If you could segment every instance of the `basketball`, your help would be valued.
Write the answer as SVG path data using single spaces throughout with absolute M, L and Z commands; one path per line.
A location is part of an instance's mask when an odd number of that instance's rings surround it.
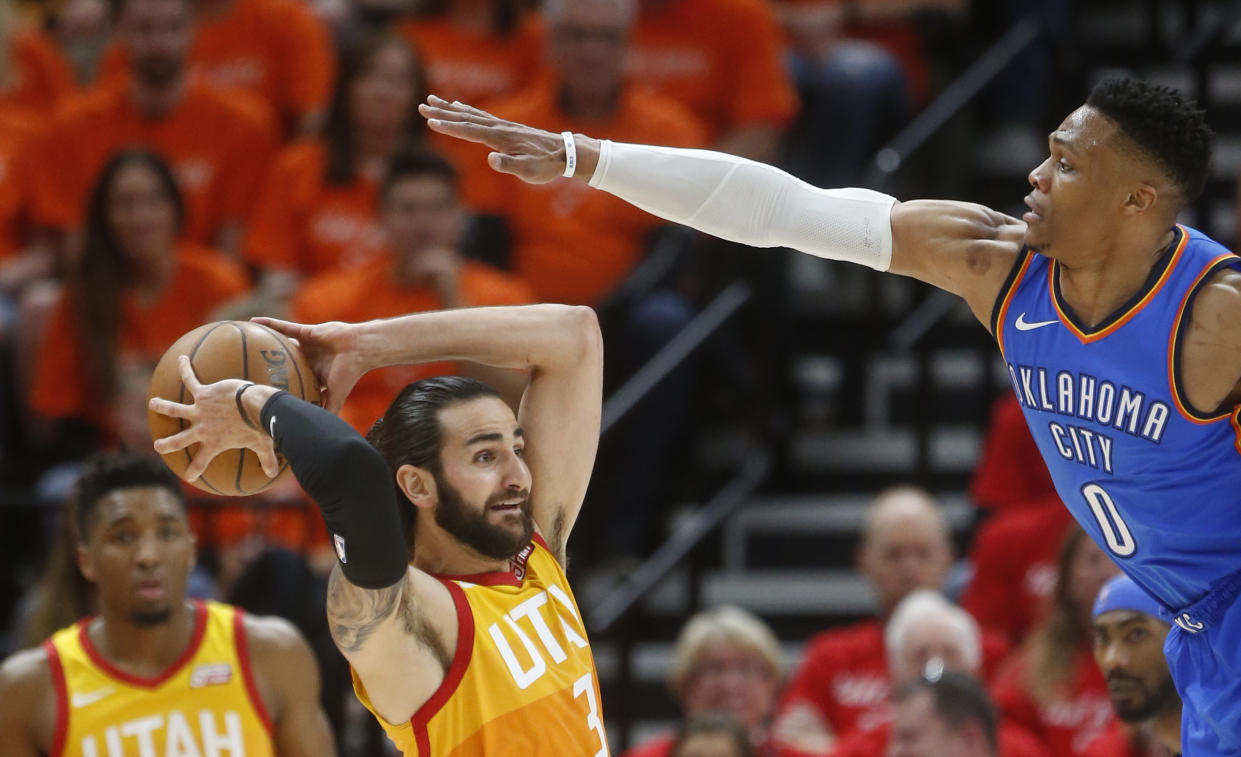
M 148 399 L 158 397 L 180 403 L 190 403 L 194 400 L 182 383 L 177 364 L 179 355 L 188 355 L 195 374 L 203 384 L 229 379 L 241 379 L 279 388 L 318 405 L 320 397 L 319 386 L 304 355 L 287 337 L 265 326 L 247 321 L 221 321 L 204 325 L 185 334 L 164 353 L 153 374 Z M 245 449 L 237 449 L 218 455 L 198 480 L 190 482 L 199 489 L 215 494 L 234 496 L 257 494 L 288 475 L 287 462 L 280 458 L 280 471 L 274 479 L 263 473 L 257 454 Z M 170 436 L 186 427 L 186 421 L 148 411 L 148 425 L 153 440 Z M 182 450 L 162 455 L 164 462 L 182 479 L 200 446 L 196 444 Z

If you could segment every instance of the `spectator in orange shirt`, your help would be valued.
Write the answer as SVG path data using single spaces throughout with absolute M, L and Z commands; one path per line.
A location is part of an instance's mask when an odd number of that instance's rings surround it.
M 303 136 L 315 134 L 321 129 L 336 74 L 336 58 L 329 29 L 302 0 L 193 0 L 192 7 L 195 23 L 194 39 L 188 55 L 188 63 L 192 74 L 221 89 L 238 90 L 258 97 L 278 114 L 285 134 Z M 130 74 L 131 63 L 124 47 L 115 46 L 105 54 L 101 76 L 108 81 L 125 81 Z
M 49 34 L 55 42 L 63 59 L 72 72 L 74 80 L 78 86 L 87 86 L 97 81 L 101 64 L 112 40 L 111 12 L 107 0 L 66 0 L 50 10 L 46 23 Z
M 42 32 L 25 24 L 19 19 L 14 0 L 1 0 L 0 5 L 0 106 L 17 105 L 44 114 L 50 113 L 75 87 L 72 71 L 59 53 L 54 43 Z
M 777 157 L 785 128 L 789 125 L 798 110 L 798 99 L 782 62 L 780 33 L 772 11 L 763 0 L 640 0 L 640 11 L 634 33 L 628 71 L 636 81 L 685 104 L 707 127 L 707 143 L 714 149 L 770 163 Z
M 1075 525 L 1064 541 L 1058 560 L 1058 574 L 1050 612 L 996 678 L 992 691 L 1003 716 L 1028 728 L 1057 756 L 1091 755 L 1091 744 L 1111 727 L 1115 719 L 1105 680 L 1092 656 L 1092 611 L 1094 600 L 1103 584 L 1118 572 L 1117 566 Z
M 117 17 L 119 39 L 129 52 L 134 74 L 126 84 L 102 85 L 64 103 L 40 141 L 40 169 L 35 188 L 35 220 L 49 227 L 71 231 L 80 227 L 87 196 L 99 170 L 117 148 L 139 145 L 159 153 L 172 167 L 186 202 L 185 234 L 193 240 L 235 252 L 239 247 L 241 223 L 251 206 L 275 148 L 275 131 L 270 112 L 187 76 L 186 57 L 192 37 L 190 0 L 122 0 Z
M 532 285 L 539 300 L 592 305 L 598 309 L 611 349 L 606 380 L 610 390 L 629 377 L 688 323 L 693 311 L 686 299 L 666 288 L 626 295 L 616 291 L 645 256 L 653 234 L 665 222 L 576 182 L 557 182 L 535 187 L 488 169 L 485 150 L 478 150 L 468 164 L 466 196 L 480 208 L 504 217 L 511 233 L 510 267 Z M 686 147 L 703 145 L 703 129 L 685 108 L 673 100 L 642 91 L 622 75 L 635 8 L 633 0 L 555 0 L 544 5 L 551 74 L 539 84 L 493 106 L 498 115 L 518 121 L 599 134 L 619 141 L 650 142 Z M 644 399 L 622 423 L 608 434 L 592 489 L 592 501 L 603 499 L 583 523 L 595 557 L 615 558 L 643 553 L 662 503 L 660 489 L 692 398 L 693 366 L 684 363 Z
M 456 171 L 446 159 L 423 149 L 394 157 L 381 189 L 381 217 L 388 244 L 387 251 L 358 268 L 330 270 L 306 282 L 291 304 L 292 317 L 304 322 L 361 321 L 446 308 L 526 304 L 534 301 L 533 291 L 520 279 L 484 264 L 464 259 L 459 249 L 468 216 L 459 202 Z M 482 378 L 481 367 L 437 363 L 389 368 L 367 374 L 354 386 L 340 416 L 360 431 L 367 431 L 401 389 L 411 382 L 429 376 L 466 372 Z M 486 375 L 492 385 L 512 384 L 516 377 L 504 371 Z
M 427 81 L 430 91 L 449 100 L 479 103 L 514 94 L 534 82 L 540 71 L 541 37 L 536 17 L 524 14 L 519 0 L 441 0 L 424 4 L 425 11 L 420 17 L 400 22 L 398 30 L 423 57 L 427 68 Z
M 253 212 L 243 246 L 245 260 L 262 271 L 261 287 L 270 304 L 262 309 L 266 315 L 279 311 L 301 277 L 315 275 L 336 267 L 350 268 L 366 263 L 382 252 L 385 243 L 379 217 L 378 187 L 392 156 L 425 140 L 425 121 L 416 113 L 416 106 L 425 96 L 422 68 L 415 51 L 401 38 L 385 30 L 365 39 L 352 53 L 343 56 L 343 66 L 322 139 L 300 141 L 286 148 L 276 159 Z
M 241 293 L 248 286 L 244 272 L 214 251 L 176 238 L 184 217 L 184 204 L 168 165 L 150 152 L 126 149 L 109 160 L 90 196 L 83 253 L 72 271 L 40 349 L 30 399 L 31 407 L 42 416 L 88 422 L 108 441 L 142 449 L 149 446 L 146 416 L 146 396 L 152 370 L 166 349 L 184 333 L 206 321 L 218 304 Z

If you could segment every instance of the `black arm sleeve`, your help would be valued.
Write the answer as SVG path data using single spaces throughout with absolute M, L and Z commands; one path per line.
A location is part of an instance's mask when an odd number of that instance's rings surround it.
M 342 571 L 349 582 L 361 588 L 379 589 L 391 586 L 404 579 L 409 558 L 405 541 L 402 537 L 399 513 L 390 469 L 379 453 L 348 424 L 324 409 L 280 391 L 267 401 L 261 413 L 262 426 L 272 437 L 277 450 L 285 456 L 297 480 L 317 503 L 333 540 Z

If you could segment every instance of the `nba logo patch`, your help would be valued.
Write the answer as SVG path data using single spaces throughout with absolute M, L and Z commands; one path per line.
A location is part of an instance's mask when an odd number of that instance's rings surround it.
M 231 665 L 227 663 L 211 663 L 196 666 L 192 671 L 189 684 L 190 688 L 200 688 L 212 685 L 221 685 L 226 684 L 231 680 L 232 670 Z
M 529 544 L 517 555 L 510 559 L 510 567 L 516 579 L 520 581 L 524 579 L 526 571 L 527 562 L 533 550 L 533 544 Z
M 347 562 L 345 543 L 343 537 L 337 534 L 333 534 L 333 539 L 335 550 L 341 563 L 343 564 Z

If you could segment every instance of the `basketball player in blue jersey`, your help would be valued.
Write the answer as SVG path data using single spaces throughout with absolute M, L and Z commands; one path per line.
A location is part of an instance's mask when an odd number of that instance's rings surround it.
M 1185 709 L 1181 734 L 1186 757 L 1241 754 L 1241 546 L 1241 262 L 1216 242 L 1176 221 L 1178 213 L 1202 191 L 1208 169 L 1211 134 L 1200 111 L 1172 90 L 1131 79 L 1103 81 L 1049 136 L 1049 157 L 1030 173 L 1029 211 L 1020 220 L 976 204 L 929 200 L 903 202 L 866 189 L 817 189 L 769 166 L 714 152 L 611 143 L 569 133 L 555 134 L 501 120 L 472 107 L 431 97 L 421 108 L 433 131 L 490 146 L 490 167 L 536 184 L 574 176 L 652 213 L 720 237 L 758 247 L 784 247 L 906 275 L 959 295 L 997 340 L 1029 424 L 1061 496 L 1079 522 L 1137 584 L 1159 601 L 1175 625 L 1164 648 Z

